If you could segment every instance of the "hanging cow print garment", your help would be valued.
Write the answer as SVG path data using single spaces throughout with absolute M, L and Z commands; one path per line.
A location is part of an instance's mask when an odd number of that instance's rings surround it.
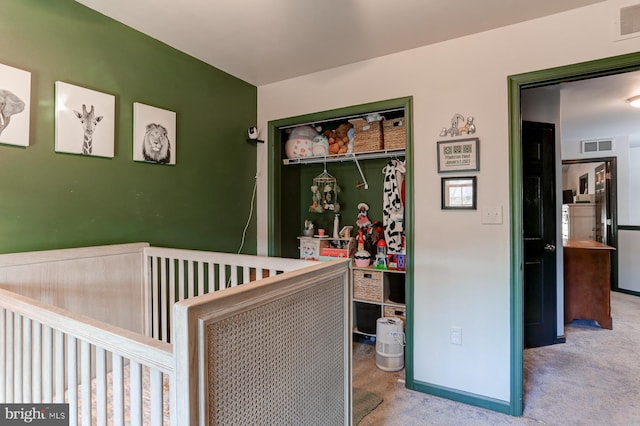
M 401 195 L 401 188 L 403 183 L 406 170 L 405 163 L 399 160 L 390 160 L 387 165 L 383 168 L 384 179 L 383 192 L 383 223 L 385 239 L 389 253 L 400 253 L 402 248 L 402 236 L 404 229 L 404 208 Z

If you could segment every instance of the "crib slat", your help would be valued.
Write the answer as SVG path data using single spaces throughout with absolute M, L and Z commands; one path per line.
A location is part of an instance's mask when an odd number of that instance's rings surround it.
M 170 337 L 171 329 L 170 327 L 172 319 L 171 318 L 172 312 L 171 308 L 176 301 L 175 273 L 175 259 L 169 259 L 169 305 L 163 305 L 163 312 L 162 314 L 163 318 L 162 325 L 165 332 L 164 336 L 162 340 L 166 342 L 170 341 Z
M 6 359 L 6 402 L 11 403 L 16 402 L 14 398 L 14 363 L 13 358 L 14 350 L 13 352 L 14 340 L 14 312 L 7 312 L 6 323 L 6 338 L 7 342 Z
M 208 261 L 207 265 L 208 271 L 208 277 L 206 291 L 208 293 L 215 291 L 215 267 L 213 263 Z
M 169 336 L 167 329 L 167 312 L 168 300 L 170 299 L 167 294 L 167 283 L 170 286 L 173 281 L 173 262 L 169 262 L 169 275 L 167 278 L 166 259 L 162 259 L 160 269 L 160 276 L 159 280 L 160 288 L 160 329 L 161 333 L 158 337 L 162 336 L 161 340 L 166 343 Z M 171 287 L 169 287 L 169 294 L 171 294 Z
M 81 418 L 83 426 L 91 426 L 91 381 L 91 347 L 89 343 L 85 341 L 81 341 L 80 348 L 81 353 L 80 358 L 81 380 Z
M 42 370 L 42 327 L 40 322 L 34 321 L 33 324 L 33 356 L 32 360 L 33 372 L 33 386 L 32 390 L 33 394 L 32 398 L 32 402 L 37 403 L 42 403 L 42 381 L 43 377 Z
M 69 421 L 69 426 L 77 426 L 78 422 L 78 416 L 73 414 L 78 412 L 78 391 L 77 368 L 77 349 L 76 344 L 77 340 L 74 336 L 67 335 L 67 370 L 68 398 L 70 416 Z M 64 383 L 64 378 L 62 380 Z
M 121 356 L 114 354 L 112 358 L 112 377 L 113 411 L 113 418 L 114 426 L 124 426 L 124 397 L 123 362 Z
M 195 289 L 193 286 L 194 269 L 195 267 L 194 262 L 190 260 L 185 260 L 184 262 L 187 268 L 187 282 L 180 282 L 180 300 L 176 300 L 178 302 L 192 296 Z M 184 280 L 183 276 L 181 274 L 179 279 Z
M 162 398 L 163 390 L 163 386 L 162 371 L 155 369 L 151 369 L 150 374 L 150 424 L 153 425 L 162 425 L 163 421 L 163 402 Z
M 255 280 L 257 281 L 262 279 L 263 277 L 263 269 L 261 268 L 255 268 Z
M 54 352 L 55 374 L 55 386 L 54 403 L 64 403 L 65 378 L 64 371 L 65 371 L 64 358 L 64 336 L 62 332 L 58 330 L 55 330 L 55 347 Z
M 226 288 L 226 267 L 223 263 L 218 265 L 219 271 L 219 280 L 218 284 L 219 286 L 218 290 L 222 290 L 222 289 Z
M 199 262 L 198 265 L 197 279 L 198 283 L 198 290 L 196 294 L 197 295 L 201 295 L 205 293 L 205 266 L 204 262 Z
M 32 397 L 32 367 L 31 363 L 32 357 L 32 327 L 31 329 L 32 322 L 29 318 L 23 318 L 22 353 L 22 364 L 23 368 L 22 381 L 22 403 L 28 403 L 33 402 Z
M 96 388 L 96 419 L 98 425 L 106 425 L 107 417 L 107 382 L 106 378 L 107 374 L 106 369 L 106 353 L 104 349 L 96 347 L 95 354 L 96 368 L 95 366 Z
M 242 283 L 246 283 L 250 282 L 250 269 L 252 269 L 248 266 L 245 266 L 242 268 L 243 272 Z
M 185 261 L 183 260 L 179 260 L 178 265 L 178 289 L 179 289 L 177 302 L 185 299 L 186 298 L 185 294 L 184 269 L 184 265 Z
M 53 403 L 53 376 L 54 372 L 53 368 L 53 331 L 50 326 L 42 325 L 42 343 L 43 347 L 42 362 L 42 368 L 45 373 L 43 376 L 42 381 L 43 403 Z
M 8 373 L 6 365 L 7 341 L 6 337 L 7 331 L 7 325 L 5 320 L 7 313 L 6 309 L 2 308 L 0 311 L 0 369 L 0 401 L 7 401 L 7 394 L 6 390 L 7 382 L 7 373 Z
M 233 287 L 237 285 L 238 283 L 238 273 L 237 266 L 233 265 L 231 265 L 231 271 L 230 286 L 228 287 Z
M 159 271 L 158 258 L 151 258 L 151 267 L 152 283 L 150 283 L 152 295 L 152 333 L 152 337 L 159 338 L 161 328 L 159 318 L 159 305 L 160 301 L 158 291 L 159 291 L 158 286 L 161 279 L 159 276 Z
M 142 385 L 142 373 L 141 366 L 138 362 L 130 361 L 130 391 L 129 395 L 130 399 L 130 425 L 142 425 L 142 395 L 141 391 Z
M 23 402 L 22 397 L 22 342 L 22 315 L 16 315 L 14 319 L 14 340 L 13 344 L 14 352 L 14 366 L 15 370 L 14 377 L 14 401 L 17 403 Z

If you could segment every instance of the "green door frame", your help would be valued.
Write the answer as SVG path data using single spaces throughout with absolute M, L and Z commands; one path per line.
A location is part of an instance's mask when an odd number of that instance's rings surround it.
M 281 188 L 282 147 L 280 143 L 280 129 L 284 127 L 325 121 L 341 117 L 347 117 L 369 113 L 403 108 L 405 113 L 406 137 L 406 154 L 405 159 L 407 170 L 405 181 L 406 204 L 405 213 L 405 232 L 406 240 L 405 245 L 408 253 L 414 253 L 414 216 L 413 139 L 413 98 L 410 96 L 364 104 L 315 113 L 272 121 L 268 123 L 268 212 L 268 256 L 280 256 L 282 246 L 280 237 L 282 224 L 280 220 Z M 407 256 L 405 279 L 406 333 L 405 364 L 405 384 L 407 388 L 414 389 L 413 349 L 413 320 L 414 304 L 413 300 L 414 278 L 414 256 Z
M 511 218 L 510 223 L 511 245 L 511 293 L 510 297 L 511 309 L 511 376 L 510 415 L 521 416 L 524 408 L 523 345 L 524 334 L 523 329 L 524 311 L 523 282 L 522 181 L 521 138 L 521 103 L 520 95 L 522 89 L 545 86 L 565 82 L 623 73 L 640 70 L 640 53 L 634 53 L 614 57 L 511 76 L 508 77 L 509 115 L 510 179 L 510 200 Z

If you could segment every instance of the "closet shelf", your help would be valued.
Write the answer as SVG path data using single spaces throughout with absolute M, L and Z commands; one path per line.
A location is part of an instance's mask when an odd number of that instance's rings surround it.
M 405 149 L 393 149 L 391 150 L 385 150 L 351 153 L 340 155 L 325 156 L 307 157 L 291 159 L 282 159 L 283 165 L 312 164 L 320 163 L 339 162 L 385 158 L 398 157 L 405 157 Z

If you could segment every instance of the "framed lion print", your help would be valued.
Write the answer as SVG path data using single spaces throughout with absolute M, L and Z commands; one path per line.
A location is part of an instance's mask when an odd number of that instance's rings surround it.
M 140 103 L 133 103 L 133 160 L 138 161 L 157 164 L 172 165 L 176 165 L 176 113 L 171 111 Z

